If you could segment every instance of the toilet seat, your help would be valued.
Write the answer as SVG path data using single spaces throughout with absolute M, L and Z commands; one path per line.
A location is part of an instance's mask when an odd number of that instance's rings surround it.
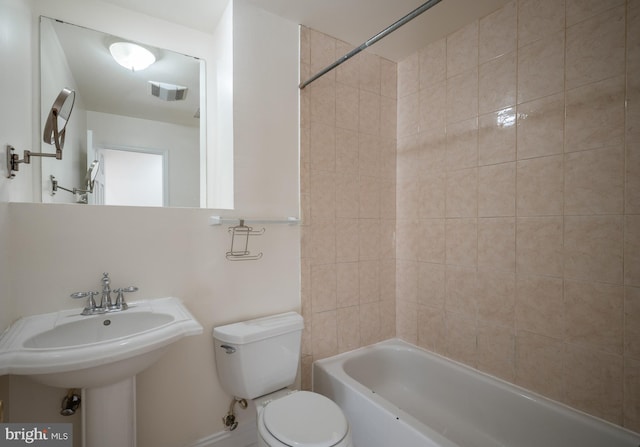
M 322 447 L 331 447 L 341 442 L 348 433 L 349 425 L 341 409 L 331 400 L 319 394 L 306 391 L 298 391 L 281 398 L 272 401 L 265 405 L 262 411 L 262 420 L 266 429 L 276 440 L 287 446 Z

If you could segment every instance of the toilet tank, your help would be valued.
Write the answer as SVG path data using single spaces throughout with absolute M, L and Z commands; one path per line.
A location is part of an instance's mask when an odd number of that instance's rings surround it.
M 294 312 L 281 314 L 220 326 L 213 329 L 216 368 L 221 385 L 229 393 L 238 398 L 252 399 L 286 387 L 294 383 L 298 368 L 300 353 L 301 336 L 304 325 L 302 316 Z

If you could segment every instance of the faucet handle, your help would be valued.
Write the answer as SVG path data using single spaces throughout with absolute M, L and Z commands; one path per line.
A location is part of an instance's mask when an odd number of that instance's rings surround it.
M 87 298 L 87 302 L 82 312 L 82 315 L 91 315 L 96 313 L 100 313 L 101 309 L 98 308 L 95 301 L 95 296 L 98 295 L 98 292 L 88 291 L 90 292 L 76 292 L 71 294 L 70 297 L 74 299 L 80 299 Z
M 128 308 L 128 306 L 124 298 L 124 293 L 137 292 L 138 288 L 134 286 L 128 286 L 130 287 L 120 288 L 113 291 L 117 293 L 117 297 L 113 308 L 124 310 Z

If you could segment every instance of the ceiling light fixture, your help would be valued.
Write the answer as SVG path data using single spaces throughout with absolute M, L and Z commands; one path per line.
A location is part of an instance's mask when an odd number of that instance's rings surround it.
M 144 70 L 156 61 L 155 55 L 147 49 L 139 45 L 129 42 L 116 42 L 109 45 L 109 50 L 112 56 L 118 64 L 132 71 Z

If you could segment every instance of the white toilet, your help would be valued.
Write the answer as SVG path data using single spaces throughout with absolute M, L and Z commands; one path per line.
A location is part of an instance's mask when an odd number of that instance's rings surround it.
M 305 391 L 291 391 L 286 388 L 294 383 L 300 358 L 300 348 L 303 320 L 301 316 L 294 312 L 276 315 L 217 327 L 213 330 L 216 364 L 219 379 L 224 389 L 237 398 L 254 399 L 258 413 L 258 445 L 270 447 L 353 447 L 350 427 L 342 411 L 333 401 L 319 394 Z

